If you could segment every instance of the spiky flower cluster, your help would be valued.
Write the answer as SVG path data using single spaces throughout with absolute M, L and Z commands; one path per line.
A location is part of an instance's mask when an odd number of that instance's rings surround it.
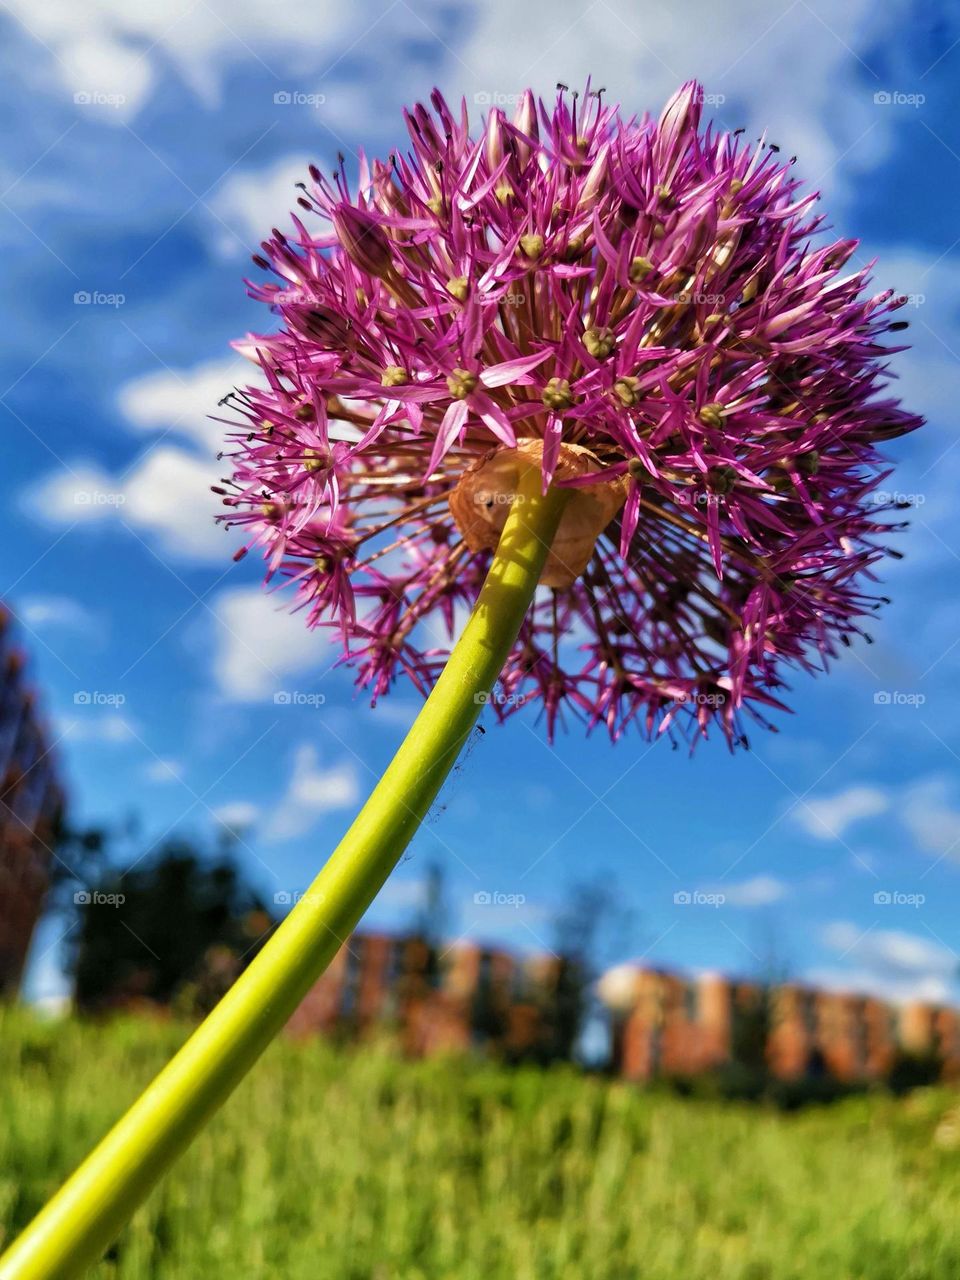
M 880 602 L 863 588 L 892 528 L 876 489 L 888 472 L 876 446 L 920 425 L 882 390 L 897 297 L 864 293 L 869 268 L 845 271 L 857 243 L 814 237 L 822 221 L 773 146 L 749 147 L 738 134 L 699 129 L 702 93 L 690 82 L 671 99 L 659 121 L 623 118 L 588 89 L 584 100 L 560 90 L 552 112 L 525 92 L 511 121 L 494 109 L 477 138 L 437 93 L 406 116 L 413 149 L 362 167 L 354 194 L 341 164 L 332 182 L 312 167 L 298 205 L 328 222 L 310 231 L 296 215 L 291 235 L 275 230 L 254 262 L 276 278 L 249 287 L 280 319 L 280 331 L 235 344 L 261 365 L 266 385 L 237 393 L 226 522 L 243 525 L 274 573 L 292 579 L 309 621 L 338 627 L 346 659 L 376 698 L 403 672 L 427 693 L 444 661 L 456 623 L 477 595 L 511 497 L 510 460 L 535 457 L 545 480 L 600 499 L 569 563 L 541 585 L 493 701 L 502 714 L 540 698 L 551 735 L 564 708 L 618 737 L 628 725 L 700 735 L 716 719 L 731 744 L 743 740 L 743 715 L 779 705 L 783 666 L 821 668 Z

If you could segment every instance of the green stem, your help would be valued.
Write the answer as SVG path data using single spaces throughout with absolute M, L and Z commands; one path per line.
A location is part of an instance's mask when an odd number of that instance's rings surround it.
M 516 638 L 559 522 L 566 496 L 561 490 L 542 495 L 539 468 L 526 468 L 521 475 L 517 501 L 512 504 L 495 557 L 472 614 L 432 692 L 397 753 L 348 832 L 300 902 L 223 999 L 125 1115 L 0 1259 L 0 1280 L 59 1280 L 78 1275 L 101 1255 L 165 1171 L 228 1096 L 282 1027 L 361 918 L 421 823 L 466 740 Z

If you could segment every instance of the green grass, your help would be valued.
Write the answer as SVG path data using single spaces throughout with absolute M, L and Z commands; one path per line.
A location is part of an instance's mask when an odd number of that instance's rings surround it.
M 562 1071 L 510 1070 L 459 1061 L 402 1062 L 383 1048 L 358 1052 L 290 1042 L 277 1045 L 135 1219 L 97 1276 L 131 1280 L 258 1280 L 690 1280 L 955 1280 L 960 1274 L 960 1153 L 934 1144 L 933 1131 L 958 1098 L 948 1090 L 924 1090 L 901 1102 L 877 1095 L 792 1114 L 651 1093 Z M 103 1026 L 38 1022 L 14 1011 L 0 1014 L 0 1236 L 21 1227 L 178 1044 L 183 1028 L 126 1020 Z

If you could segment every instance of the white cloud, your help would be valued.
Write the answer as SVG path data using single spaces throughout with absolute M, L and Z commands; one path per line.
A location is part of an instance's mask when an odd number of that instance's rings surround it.
M 681 6 L 639 6 L 629 0 L 615 0 L 593 9 L 584 8 L 570 25 L 565 16 L 563 40 L 544 44 L 544 34 L 557 28 L 557 8 L 550 0 L 533 0 L 519 9 L 511 0 L 489 0 L 475 9 L 477 21 L 468 40 L 449 64 L 447 79 L 468 93 L 512 94 L 531 81 L 542 92 L 551 94 L 556 78 L 577 87 L 590 75 L 608 88 L 608 99 L 623 101 L 628 110 L 657 109 L 681 81 L 697 75 L 711 94 L 725 94 L 726 101 L 710 108 L 726 125 L 746 125 L 754 136 L 765 127 L 773 140 L 801 157 L 802 172 L 818 184 L 830 183 L 833 164 L 843 154 L 845 172 L 874 165 L 884 155 L 899 108 L 874 104 L 875 91 L 908 86 L 883 82 L 867 62 L 881 37 L 905 18 L 906 0 L 879 6 L 860 0 L 840 5 L 823 0 L 797 5 L 785 0 L 732 0 L 721 6 L 702 1 Z M 897 75 L 887 62 L 884 71 Z
M 359 786 L 352 764 L 342 763 L 325 770 L 320 767 L 317 750 L 311 743 L 303 743 L 296 749 L 291 779 L 286 793 L 266 822 L 264 829 L 264 839 L 270 842 L 284 841 L 305 834 L 320 816 L 328 812 L 354 805 L 359 798 Z
M 722 884 L 717 887 L 717 891 L 723 893 L 727 904 L 746 908 L 767 906 L 780 901 L 789 895 L 789 886 L 781 880 L 769 875 L 759 875 L 738 883 Z
M 25 625 L 35 630 L 60 629 L 89 634 L 100 632 L 100 621 L 86 606 L 69 597 L 57 595 L 37 595 L 25 598 L 17 604 L 16 614 Z
M 950 803 L 951 787 L 945 778 L 934 777 L 912 784 L 904 792 L 898 808 L 898 814 L 912 837 L 925 852 L 939 855 L 952 854 L 955 859 L 960 860 L 960 811 Z
M 233 832 L 241 833 L 256 823 L 260 815 L 260 807 L 251 802 L 240 800 L 224 804 L 213 809 L 213 816 L 220 824 Z
M 214 675 L 221 692 L 229 699 L 242 702 L 258 701 L 285 691 L 285 679 L 302 674 L 315 676 L 331 664 L 333 658 L 327 647 L 325 635 L 308 629 L 302 613 L 293 615 L 284 607 L 290 603 L 290 594 L 271 595 L 257 588 L 228 588 L 214 598 L 211 607 L 216 621 L 214 639 Z
M 304 61 L 325 65 L 325 56 L 350 43 L 350 29 L 369 27 L 370 15 L 321 0 L 290 0 L 274 7 L 257 0 L 233 0 L 226 18 L 211 5 L 184 0 L 145 0 L 133 6 L 122 0 L 91 0 L 80 7 L 69 0 L 47 0 L 40 6 L 29 0 L 11 0 L 7 10 L 51 52 L 51 68 L 67 91 L 123 96 L 119 107 L 102 106 L 102 119 L 117 123 L 137 112 L 147 99 L 161 59 L 168 57 L 196 94 L 209 104 L 218 100 L 221 68 L 226 64 L 257 57 L 266 65 L 274 50 L 285 50 L 284 67 L 298 69 Z
M 960 958 L 949 948 L 932 939 L 896 930 L 866 930 L 848 921 L 834 921 L 823 927 L 820 938 L 828 948 L 838 953 L 843 965 L 813 969 L 804 974 L 805 981 L 832 989 L 871 994 L 894 1001 L 920 1000 L 935 1003 L 956 1001 L 958 997 L 956 977 Z
M 860 785 L 848 788 L 833 795 L 807 800 L 797 805 L 792 811 L 792 818 L 809 834 L 821 840 L 842 839 L 847 829 L 858 821 L 885 812 L 889 807 L 889 797 L 877 787 Z
M 914 977 L 925 976 L 949 977 L 956 973 L 960 959 L 955 952 L 932 939 L 896 930 L 866 930 L 849 921 L 834 921 L 823 927 L 822 936 L 823 944 L 845 956 L 849 956 L 868 969 L 889 974 Z
M 167 784 L 178 781 L 182 778 L 183 768 L 179 761 L 171 759 L 156 758 L 148 762 L 143 771 L 143 775 L 147 781 L 158 784 Z
M 232 175 L 221 187 L 211 205 L 215 213 L 239 237 L 239 241 L 219 227 L 222 237 L 216 241 L 223 252 L 240 253 L 244 247 L 253 248 L 269 235 L 271 226 L 287 226 L 290 211 L 295 205 L 299 192 L 295 190 L 295 183 L 309 180 L 307 170 L 312 158 L 306 155 L 288 156 L 261 170 L 242 170 Z
M 227 539 L 214 518 L 222 509 L 209 487 L 216 475 L 215 463 L 205 461 L 174 447 L 159 446 L 150 452 L 128 477 L 125 486 L 126 501 L 120 512 L 121 517 L 146 533 L 155 535 L 161 550 L 184 558 L 226 564 L 229 559 Z
M 30 514 L 57 525 L 122 523 L 149 542 L 159 554 L 195 562 L 228 565 L 231 552 L 227 537 L 214 518 L 222 509 L 209 488 L 219 475 L 214 458 L 207 461 L 174 446 L 159 445 L 146 453 L 125 475 L 113 477 L 94 464 L 81 462 L 47 476 L 25 496 L 24 506 Z
M 109 519 L 123 500 L 123 494 L 109 475 L 97 464 L 81 461 L 73 464 L 70 468 L 51 473 L 25 495 L 23 505 L 28 513 L 45 521 L 56 524 L 94 523 Z
M 827 967 L 812 967 L 803 973 L 803 980 L 815 988 L 850 994 L 869 995 L 895 1003 L 919 1001 L 934 1004 L 951 1004 L 957 1002 L 957 988 L 945 979 L 937 976 L 895 977 L 879 974 L 871 969 Z
M 63 740 L 69 742 L 97 743 L 102 744 L 121 744 L 129 742 L 137 737 L 132 721 L 119 711 L 98 713 L 89 712 L 84 708 L 78 708 L 76 714 L 60 718 L 60 727 Z
M 118 394 L 118 407 L 131 424 L 140 431 L 172 431 L 197 441 L 208 454 L 214 455 L 222 447 L 226 428 L 223 423 L 211 420 L 211 414 L 229 415 L 217 407 L 219 400 L 238 382 L 247 384 L 255 380 L 255 371 L 249 362 L 235 356 L 227 359 L 211 360 L 184 371 L 159 370 L 130 381 L 121 387 Z
M 155 78 L 150 60 L 133 47 L 106 35 L 92 32 L 84 37 L 61 41 L 58 64 L 62 80 L 73 92 L 75 103 L 104 122 L 117 122 L 128 114 L 134 114 L 153 86 Z M 31 19 L 35 18 L 37 10 L 32 10 Z

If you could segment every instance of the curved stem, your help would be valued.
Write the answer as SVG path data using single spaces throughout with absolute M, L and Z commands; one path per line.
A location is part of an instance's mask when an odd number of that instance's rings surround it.
M 555 489 L 542 495 L 540 469 L 525 469 L 489 572 L 468 623 L 428 699 L 398 751 L 349 830 L 303 898 L 218 1005 L 106 1137 L 0 1259 L 0 1280 L 60 1280 L 77 1275 L 100 1256 L 167 1168 L 232 1091 L 285 1023 L 365 912 L 421 823 L 467 738 L 517 636 L 558 525 L 567 493 Z

